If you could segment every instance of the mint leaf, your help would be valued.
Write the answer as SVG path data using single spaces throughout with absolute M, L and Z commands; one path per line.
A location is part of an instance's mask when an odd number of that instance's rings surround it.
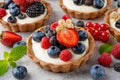
M 113 44 L 104 44 L 100 46 L 99 51 L 101 55 L 103 52 L 107 52 L 110 53 L 113 47 Z
M 16 63 L 12 61 L 8 62 L 10 63 L 10 67 L 11 65 L 14 69 L 16 67 Z
M 16 46 L 18 47 L 14 47 L 11 51 L 10 54 L 9 59 L 13 61 L 16 61 L 23 57 L 26 53 L 27 47 L 25 46 Z
M 8 67 L 8 62 L 5 60 L 0 60 L 0 75 L 3 75 L 6 71 L 7 73 Z
M 9 53 L 8 52 L 4 52 L 4 56 L 5 60 L 8 60 L 9 56 Z

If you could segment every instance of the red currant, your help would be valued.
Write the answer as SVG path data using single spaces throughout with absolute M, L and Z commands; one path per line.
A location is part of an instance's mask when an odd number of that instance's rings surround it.
M 100 39 L 104 42 L 107 42 L 109 39 L 109 33 L 107 32 L 102 32 L 101 37 L 100 35 Z
M 86 27 L 92 27 L 93 25 L 93 23 L 91 22 L 87 22 L 86 25 Z
M 55 22 L 51 24 L 50 29 L 51 30 L 55 30 L 58 25 L 58 22 Z
M 100 30 L 103 31 L 105 31 L 109 29 L 109 26 L 106 24 L 101 24 Z
M 62 16 L 62 19 L 67 20 L 67 19 L 71 19 L 69 15 L 65 14 L 67 15 Z
M 94 33 L 94 29 L 91 27 L 88 28 L 87 26 L 85 29 L 92 34 Z
M 98 23 L 94 23 L 93 26 L 94 29 L 97 30 L 100 28 L 100 24 Z
M 93 35 L 95 40 L 100 40 L 100 36 L 102 32 L 99 30 L 95 30 Z

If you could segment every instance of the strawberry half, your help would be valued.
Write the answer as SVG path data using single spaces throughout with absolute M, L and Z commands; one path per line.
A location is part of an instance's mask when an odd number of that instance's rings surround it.
M 0 42 L 4 45 L 8 47 L 12 47 L 14 43 L 15 43 L 22 40 L 22 37 L 19 35 L 13 32 L 9 31 L 3 31 L 1 35 L 0 36 Z
M 58 32 L 56 36 L 57 36 L 57 40 L 60 41 L 58 42 L 65 46 L 70 47 L 74 47 L 78 42 L 79 38 L 78 34 L 76 30 L 72 28 L 67 28 L 69 29 L 64 29 Z

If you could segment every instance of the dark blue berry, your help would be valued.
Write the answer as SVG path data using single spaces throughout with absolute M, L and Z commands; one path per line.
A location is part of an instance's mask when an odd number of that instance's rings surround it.
M 10 3 L 14 2 L 11 0 L 5 0 L 4 4 L 4 8 L 7 9 L 9 8 L 7 7 L 11 4 Z
M 49 56 L 54 58 L 58 57 L 60 53 L 60 49 L 56 46 L 50 46 L 52 47 L 48 48 L 47 52 Z
M 86 31 L 80 30 L 78 32 L 80 42 L 81 41 L 83 41 L 87 39 L 88 37 L 88 35 Z
M 89 6 L 93 4 L 93 0 L 84 0 L 84 4 Z
M 80 27 L 84 27 L 84 22 L 81 20 L 79 20 L 76 24 L 76 26 Z
M 120 28 L 120 20 L 117 20 L 115 24 L 116 27 L 119 28 Z
M 48 25 L 44 27 L 44 31 L 47 35 L 47 33 L 50 29 L 50 26 Z
M 25 19 L 26 17 L 26 15 L 21 13 L 18 15 L 19 20 L 20 19 Z
M 93 3 L 93 7 L 100 9 L 103 8 L 104 4 L 104 1 L 102 0 L 94 0 Z
M 73 0 L 73 3 L 77 5 L 82 5 L 83 1 L 84 0 Z
M 74 48 L 73 46 L 72 51 L 76 54 L 82 54 L 85 50 L 85 45 L 80 42 L 78 42 L 78 43 Z
M 16 7 L 14 8 L 9 9 L 11 15 L 14 16 L 18 16 L 20 13 L 20 8 Z
M 57 45 L 60 49 L 61 51 L 65 49 L 67 49 L 67 47 L 63 45 L 62 46 L 59 42 Z
M 56 36 L 52 36 L 50 39 L 50 41 L 51 45 L 55 46 L 59 43 L 58 42 L 56 38 Z
M 118 7 L 120 7 L 120 0 L 117 4 Z
M 56 34 L 57 33 L 53 30 L 48 30 L 46 35 L 49 37 L 55 36 Z
M 120 63 L 115 63 L 114 65 L 114 69 L 115 71 L 120 72 Z
M 10 9 L 13 9 L 18 6 L 14 3 L 9 3 L 11 4 L 7 7 Z
M 17 21 L 17 19 L 13 16 L 9 16 L 7 20 L 8 22 L 12 23 L 16 23 Z
M 18 66 L 12 70 L 12 72 L 13 76 L 17 79 L 24 79 L 27 75 L 27 71 L 26 67 L 22 66 Z
M 24 41 L 20 41 L 16 42 L 13 46 L 14 47 L 21 46 L 25 46 L 26 44 L 26 42 Z
M 37 42 L 40 42 L 43 36 L 44 38 L 45 34 L 45 33 L 41 31 L 36 31 L 38 32 L 34 32 L 32 36 L 32 39 Z

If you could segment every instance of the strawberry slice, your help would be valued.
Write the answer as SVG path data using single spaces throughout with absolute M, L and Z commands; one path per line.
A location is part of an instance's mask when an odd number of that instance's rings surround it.
M 13 32 L 9 31 L 3 31 L 1 35 L 0 36 L 0 42 L 4 45 L 8 47 L 12 47 L 14 43 L 15 43 L 22 40 L 22 37 L 19 35 Z
M 73 47 L 78 43 L 79 37 L 77 31 L 74 30 L 76 29 L 70 28 L 66 29 L 64 29 L 58 32 L 56 36 L 57 36 L 57 40 L 60 41 L 58 42 L 65 46 L 69 47 Z

